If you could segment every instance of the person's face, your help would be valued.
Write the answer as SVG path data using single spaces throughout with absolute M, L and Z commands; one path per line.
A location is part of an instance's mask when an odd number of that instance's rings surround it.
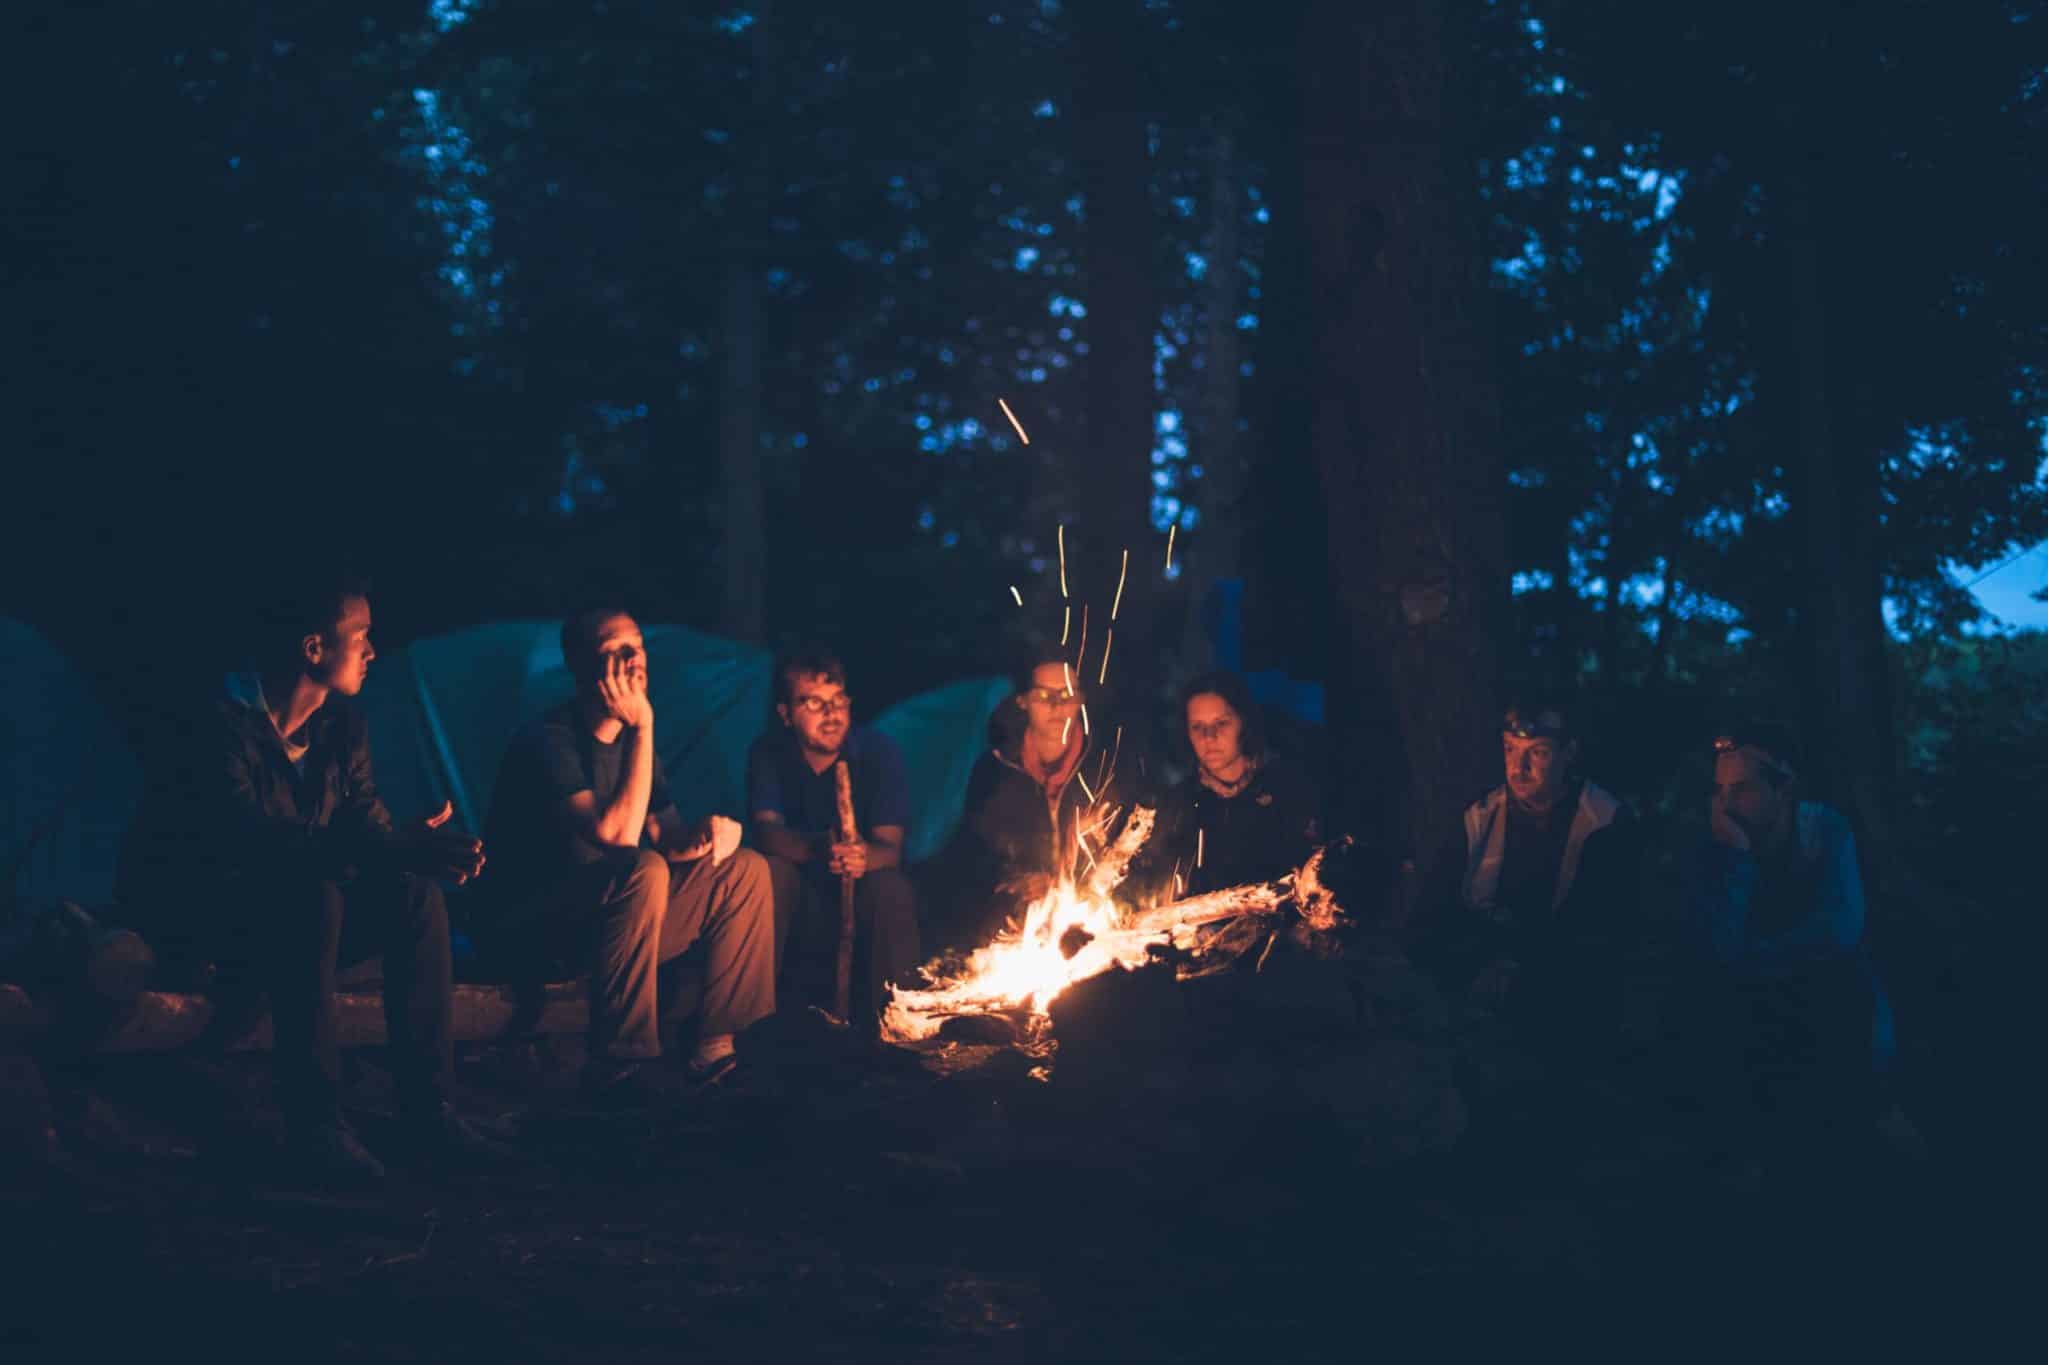
M 615 659 L 627 677 L 636 680 L 643 689 L 647 682 L 647 657 L 642 631 L 632 617 L 621 614 L 608 619 L 599 626 L 595 636 L 595 653 L 589 662 L 588 685 L 593 687 L 596 679 L 603 676 Z
M 1058 747 L 1070 732 L 1070 722 L 1078 724 L 1078 710 L 1085 697 L 1077 690 L 1069 692 L 1069 673 L 1059 662 L 1038 664 L 1032 672 L 1032 686 L 1016 700 L 1026 713 L 1030 729 L 1044 747 Z
M 1186 723 L 1188 738 L 1199 763 L 1212 776 L 1223 778 L 1235 772 L 1242 762 L 1242 719 L 1222 696 L 1211 693 L 1201 693 L 1190 698 L 1186 707 Z
M 836 754 L 843 744 L 850 723 L 851 701 L 843 685 L 820 674 L 800 674 L 789 680 L 789 701 L 778 704 L 777 709 L 782 719 L 795 733 L 801 745 L 816 754 Z
M 368 665 L 377 655 L 370 638 L 372 622 L 369 604 L 365 597 L 353 596 L 343 599 L 340 617 L 328 632 L 306 637 L 302 645 L 309 677 L 337 694 L 353 697 L 359 693 L 366 679 Z
M 1504 732 L 1502 737 L 1506 781 L 1511 793 L 1523 804 L 1541 809 L 1553 804 L 1561 794 L 1569 779 L 1571 761 L 1576 747 L 1568 741 L 1546 737 L 1525 738 Z
M 1730 819 L 1748 836 L 1753 846 L 1762 845 L 1784 816 L 1786 793 L 1773 779 L 1760 755 L 1746 748 L 1716 754 L 1714 769 L 1714 797 Z

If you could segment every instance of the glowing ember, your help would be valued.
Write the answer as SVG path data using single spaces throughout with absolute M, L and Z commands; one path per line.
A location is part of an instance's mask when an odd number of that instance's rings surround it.
M 1022 606 L 1023 604 L 1021 594 L 1015 585 L 1011 585 L 1010 590 L 1017 605 Z

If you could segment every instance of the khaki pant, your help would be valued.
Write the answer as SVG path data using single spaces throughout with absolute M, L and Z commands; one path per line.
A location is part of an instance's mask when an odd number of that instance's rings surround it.
M 743 848 L 718 866 L 708 858 L 672 865 L 660 853 L 620 850 L 575 868 L 501 909 L 478 933 L 490 960 L 525 972 L 567 969 L 589 972 L 592 1010 L 590 1053 L 626 1059 L 659 1056 L 657 969 L 703 939 L 708 959 L 699 1030 L 706 1034 L 734 1034 L 775 1011 L 775 922 L 769 870 L 761 855 Z

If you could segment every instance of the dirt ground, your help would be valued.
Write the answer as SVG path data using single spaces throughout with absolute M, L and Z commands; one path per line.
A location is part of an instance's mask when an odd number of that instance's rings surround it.
M 0 1213 L 8 1232 L 0 1340 L 7 1359 L 101 1359 L 138 1345 L 195 1360 L 1031 1360 L 1357 1359 L 1412 1329 L 1446 1349 L 1466 1337 L 1532 1334 L 1535 1314 L 1591 1302 L 1576 1335 L 1641 1314 L 1663 1322 L 1666 1346 L 1708 1327 L 1812 1309 L 1870 1325 L 1947 1300 L 1969 1204 L 1940 1161 L 1889 1158 L 1813 1180 L 1722 1166 L 1679 1129 L 1534 1130 L 1481 1113 L 1448 1150 L 1392 1151 L 1319 1075 L 1363 1075 L 1365 1044 L 1339 1039 L 1310 1067 L 1264 1043 L 1225 1050 L 1200 1042 L 1162 1073 L 1157 1046 L 1121 1072 L 1126 1043 L 1075 1045 L 1051 1063 L 1007 1049 L 949 1044 L 928 1054 L 849 1048 L 798 1019 L 761 1031 L 741 1085 L 674 1097 L 644 1113 L 602 1114 L 578 1107 L 573 1086 L 581 1042 L 558 1039 L 466 1050 L 459 1064 L 460 1107 L 520 1151 L 521 1165 L 442 1179 L 400 1170 L 376 1197 L 322 1197 L 279 1180 L 263 1057 L 131 1056 L 95 1063 L 64 1169 L 11 1168 Z M 372 1148 L 388 1140 L 390 1086 L 376 1054 L 350 1054 L 351 1111 Z

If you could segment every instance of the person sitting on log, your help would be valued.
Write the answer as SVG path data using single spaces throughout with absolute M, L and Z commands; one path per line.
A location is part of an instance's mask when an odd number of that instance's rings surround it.
M 431 1161 L 461 1161 L 496 1151 L 447 1104 L 452 1071 L 451 968 L 448 918 L 438 878 L 461 883 L 482 869 L 483 845 L 448 825 L 449 807 L 414 827 L 396 828 L 373 779 L 366 723 L 344 700 L 358 695 L 375 654 L 367 585 L 345 574 L 316 572 L 269 611 L 249 671 L 230 676 L 224 697 L 167 744 L 122 850 L 116 898 L 173 973 L 207 975 L 229 1003 L 268 991 L 274 1030 L 274 1071 L 290 1155 L 307 1176 L 341 1182 L 375 1181 L 384 1171 L 341 1115 L 335 992 L 339 969 L 381 957 L 385 1014 L 407 1154 Z
M 976 947 L 1061 881 L 1073 875 L 1090 809 L 1104 795 L 1101 784 L 1115 780 L 1107 753 L 1096 759 L 1094 772 L 1083 772 L 1094 746 L 1091 725 L 1083 717 L 1089 693 L 1059 648 L 1030 649 L 1013 678 L 1013 692 L 990 714 L 988 748 L 970 773 L 961 826 L 940 861 L 939 875 L 956 915 L 955 936 Z
M 586 1098 L 604 1104 L 635 1103 L 652 1097 L 642 1063 L 660 1055 L 657 970 L 702 938 L 708 955 L 697 1041 L 686 1065 L 689 1079 L 706 1085 L 721 1079 L 736 1065 L 734 1035 L 775 1010 L 773 905 L 767 862 L 741 846 L 741 823 L 717 813 L 686 821 L 675 807 L 656 746 L 645 640 L 633 616 L 620 609 L 600 607 L 575 613 L 561 627 L 562 653 L 575 683 L 575 696 L 527 725 L 512 741 L 496 780 L 485 832 L 499 854 L 463 920 L 485 964 L 531 976 L 589 972 L 592 1019 L 588 1058 L 581 1081 Z
M 1281 877 L 1301 867 L 1321 840 L 1322 797 L 1313 778 L 1297 763 L 1268 749 L 1262 711 L 1241 678 L 1225 670 L 1195 678 L 1182 692 L 1181 715 L 1196 770 L 1164 794 L 1155 827 L 1132 874 L 1132 883 L 1158 899 L 1176 899 Z
M 1714 762 L 1708 836 L 1695 847 L 1682 890 L 1686 925 L 1707 989 L 1690 1031 L 1710 1050 L 1710 1076 L 1739 1072 L 1722 1091 L 1737 1143 L 1760 1137 L 1806 1140 L 1874 1121 L 1880 1110 L 1879 1079 L 1894 1050 L 1891 1013 L 1865 942 L 1865 900 L 1853 834 L 1841 812 L 1801 796 L 1794 737 L 1783 725 L 1757 723 L 1728 729 L 1713 741 Z
M 840 935 L 839 901 L 843 879 L 853 880 L 855 924 L 854 1014 L 868 1030 L 874 1026 L 889 981 L 905 982 L 921 959 L 916 893 L 902 865 L 910 811 L 909 787 L 902 752 L 888 736 L 853 723 L 843 664 L 833 653 L 818 646 L 785 653 L 774 665 L 776 725 L 754 742 L 748 756 L 747 801 L 755 843 L 766 857 L 774 889 L 778 967 L 784 996 L 789 995 L 785 963 L 794 942 L 797 962 L 787 972 L 800 974 L 805 964 L 828 958 Z M 842 839 L 834 767 L 843 761 L 847 767 L 857 838 Z
M 1530 1042 L 1618 1023 L 1619 956 L 1637 897 L 1640 859 L 1634 821 L 1619 799 L 1576 772 L 1580 748 L 1566 708 L 1559 702 L 1541 700 L 1513 704 L 1503 718 L 1501 738 L 1506 781 L 1467 808 L 1425 880 L 1413 956 L 1448 989 L 1490 1009 L 1505 1010 L 1532 1034 Z

